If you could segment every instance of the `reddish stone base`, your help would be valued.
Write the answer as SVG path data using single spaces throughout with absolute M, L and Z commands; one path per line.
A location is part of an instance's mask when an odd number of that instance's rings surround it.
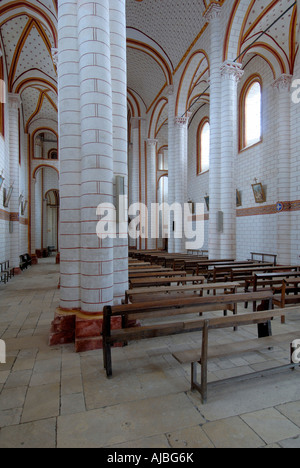
M 52 323 L 50 332 L 49 341 L 49 346 L 74 343 L 76 352 L 83 352 L 103 348 L 101 335 L 103 319 L 87 319 L 79 317 L 75 315 L 57 315 Z M 112 326 L 112 329 L 121 329 L 121 317 L 114 317 L 111 322 Z M 132 321 L 131 326 L 136 326 L 136 321 Z M 122 344 L 117 344 L 114 346 L 118 347 L 123 346 Z
M 33 255 L 32 253 L 31 258 L 32 265 L 34 265 L 38 264 L 38 259 L 36 255 L 34 253 Z

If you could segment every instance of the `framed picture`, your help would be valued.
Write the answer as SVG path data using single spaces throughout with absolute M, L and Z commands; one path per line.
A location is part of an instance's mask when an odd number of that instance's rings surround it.
M 238 207 L 242 206 L 241 198 L 241 194 L 239 190 L 236 190 L 236 206 Z
M 6 209 L 8 207 L 9 203 L 13 190 L 13 186 L 10 186 L 7 192 L 6 189 L 3 189 L 3 205 Z
M 204 197 L 204 198 L 207 210 L 208 212 L 209 210 L 209 196 L 208 196 Z
M 266 198 L 265 193 L 263 187 L 261 183 L 255 183 L 257 184 L 252 184 L 252 187 L 256 203 L 262 203 L 266 202 Z

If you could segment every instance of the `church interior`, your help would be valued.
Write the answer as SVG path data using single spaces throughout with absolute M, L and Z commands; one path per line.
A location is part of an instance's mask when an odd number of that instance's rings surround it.
M 23 448 L 194 449 L 205 448 L 300 448 L 300 399 L 299 394 L 300 328 L 300 47 L 299 0 L 1 0 L 0 13 L 0 448 Z

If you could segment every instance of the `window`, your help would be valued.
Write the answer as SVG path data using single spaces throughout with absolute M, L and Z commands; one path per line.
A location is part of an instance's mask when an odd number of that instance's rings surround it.
M 197 173 L 198 175 L 204 172 L 209 170 L 210 143 L 210 125 L 207 117 L 201 121 L 198 129 L 197 136 Z
M 261 141 L 262 132 L 261 119 L 261 111 L 262 107 L 261 102 L 262 98 L 261 87 L 261 82 L 259 78 L 255 77 L 251 77 L 244 86 L 244 87 L 241 93 L 240 110 L 241 114 L 240 123 L 241 126 L 240 131 L 240 140 L 239 149 L 241 150 Z

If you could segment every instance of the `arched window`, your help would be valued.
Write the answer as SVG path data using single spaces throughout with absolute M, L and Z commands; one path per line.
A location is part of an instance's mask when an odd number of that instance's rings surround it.
M 201 122 L 198 128 L 197 137 L 197 173 L 198 175 L 204 172 L 209 170 L 210 143 L 210 127 L 209 120 L 206 116 Z
M 241 150 L 260 142 L 262 137 L 262 90 L 260 77 L 254 76 L 255 77 L 250 77 L 242 89 L 240 101 L 240 134 L 239 149 Z

